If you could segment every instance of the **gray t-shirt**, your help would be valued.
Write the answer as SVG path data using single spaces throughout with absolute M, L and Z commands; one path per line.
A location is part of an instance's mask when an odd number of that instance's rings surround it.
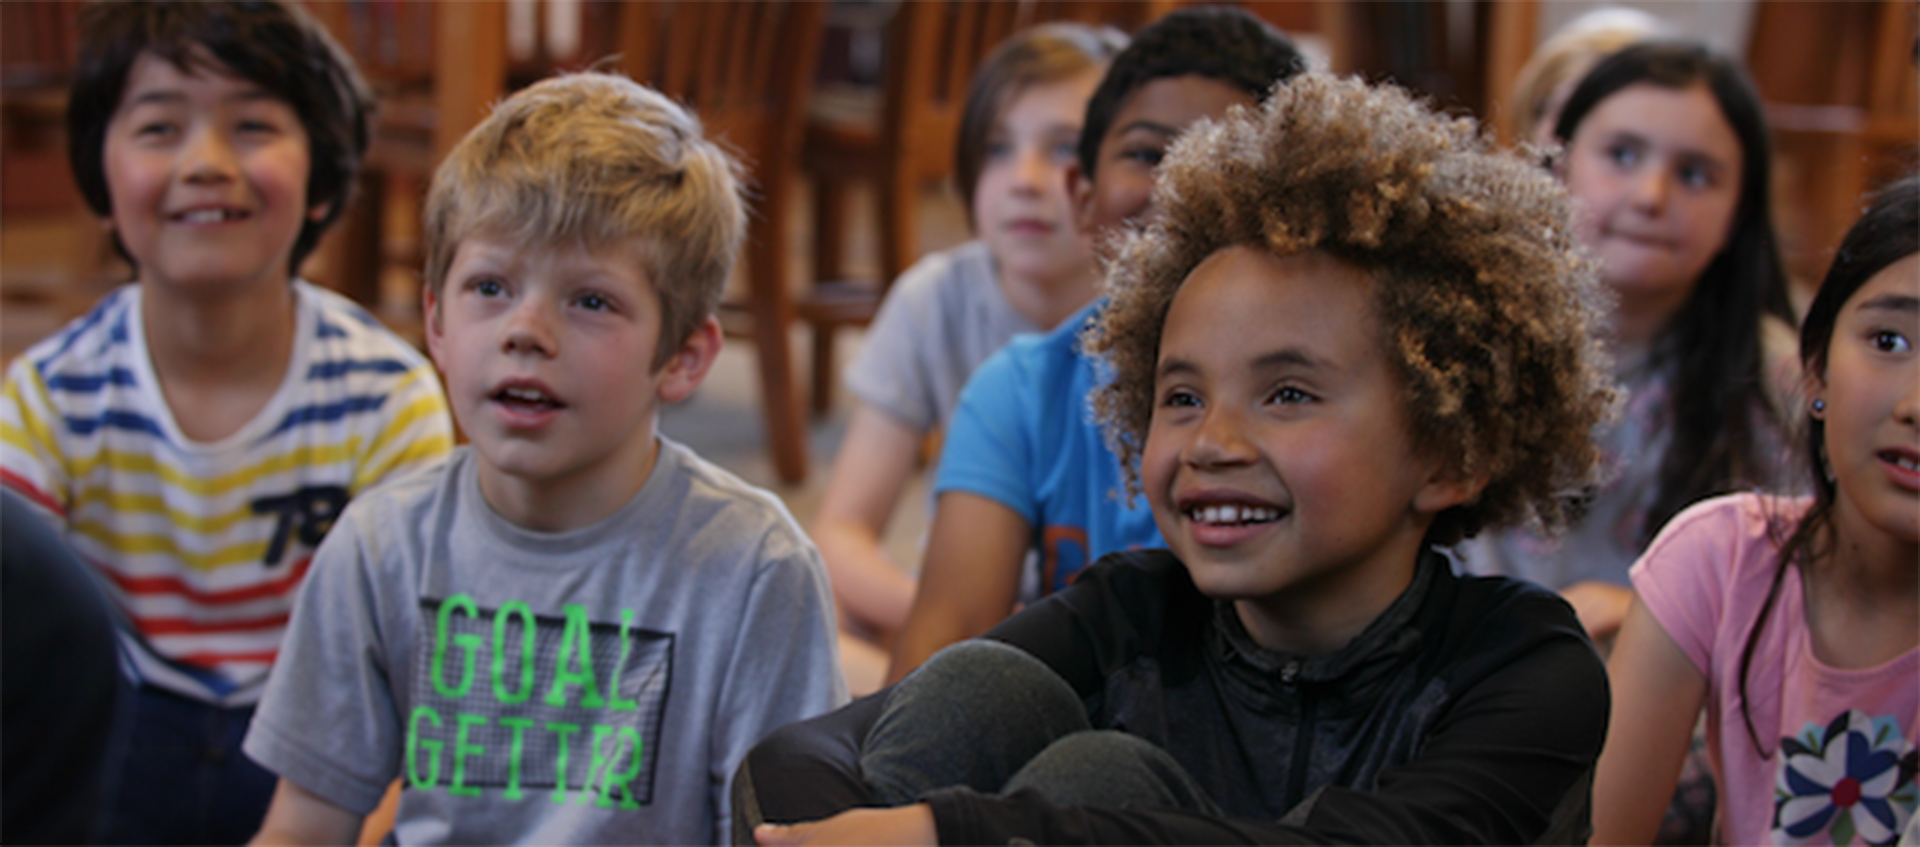
M 850 390 L 863 402 L 886 413 L 917 432 L 926 432 L 945 424 L 957 404 L 958 395 L 975 369 L 1016 334 L 1041 331 L 1015 310 L 1002 289 L 987 246 L 978 240 L 924 257 L 900 276 L 888 293 L 858 355 L 843 376 Z
M 243 750 L 272 771 L 346 810 L 367 814 L 396 775 L 404 779 L 395 832 L 400 843 L 723 843 L 728 829 L 727 781 L 749 747 L 777 726 L 828 711 L 848 701 L 838 662 L 828 581 L 818 554 L 779 501 L 662 437 L 656 465 L 642 489 L 619 512 L 585 529 L 548 535 L 518 528 L 495 513 L 480 496 L 472 448 L 460 448 L 442 469 L 411 476 L 356 498 L 320 547 Z

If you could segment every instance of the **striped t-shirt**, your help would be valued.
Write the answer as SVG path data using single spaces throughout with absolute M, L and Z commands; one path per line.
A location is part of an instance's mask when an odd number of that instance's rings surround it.
M 87 314 L 27 351 L 8 367 L 0 409 L 0 480 L 52 513 L 81 558 L 92 563 L 132 625 L 129 653 L 143 681 L 199 700 L 238 706 L 257 700 L 315 547 L 348 500 L 382 480 L 438 463 L 452 447 L 445 397 L 429 361 L 359 307 L 337 295 L 296 280 L 296 337 L 289 370 L 278 391 L 255 418 L 218 443 L 192 442 L 181 433 L 159 388 L 142 330 L 139 286 L 122 286 Z

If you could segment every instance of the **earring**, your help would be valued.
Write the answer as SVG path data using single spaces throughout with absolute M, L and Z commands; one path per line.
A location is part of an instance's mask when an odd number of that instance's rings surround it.
M 1814 399 L 1811 404 L 1811 409 L 1815 417 L 1824 413 L 1826 406 L 1824 399 Z

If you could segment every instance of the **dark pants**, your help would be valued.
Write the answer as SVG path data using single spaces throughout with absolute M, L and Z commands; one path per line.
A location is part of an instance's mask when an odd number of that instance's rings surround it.
M 278 778 L 245 756 L 240 748 L 254 711 L 253 707 L 223 708 L 143 685 L 134 696 L 132 725 L 121 770 L 117 803 L 113 809 L 106 838 L 113 844 L 243 844 L 259 831 Z
M 1119 732 L 1092 730 L 1076 692 L 1043 663 L 1018 649 L 984 639 L 949 646 L 897 685 L 827 715 L 777 730 L 753 749 L 736 774 L 732 788 L 735 843 L 752 843 L 751 830 L 760 822 L 788 823 L 820 819 L 853 808 L 904 805 L 935 789 L 962 786 L 986 793 L 1005 794 L 1032 788 L 1057 805 L 1095 805 L 1113 808 L 1175 807 L 1219 815 L 1218 808 L 1167 753 L 1148 742 Z

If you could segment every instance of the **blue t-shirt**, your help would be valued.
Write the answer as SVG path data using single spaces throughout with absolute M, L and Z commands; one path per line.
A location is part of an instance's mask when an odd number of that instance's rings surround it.
M 1028 547 L 1038 552 L 1039 584 L 1043 594 L 1066 586 L 1082 568 L 1108 553 L 1135 548 L 1156 548 L 1165 546 L 1143 496 L 1128 502 L 1118 457 L 1107 446 L 1088 399 L 1091 390 L 1102 382 L 1104 363 L 1081 352 L 1077 335 L 1106 302 L 1099 299 L 1045 334 L 1019 336 L 981 365 L 968 382 L 948 427 L 934 492 L 964 491 L 1002 503 L 1022 516 L 1032 529 Z

